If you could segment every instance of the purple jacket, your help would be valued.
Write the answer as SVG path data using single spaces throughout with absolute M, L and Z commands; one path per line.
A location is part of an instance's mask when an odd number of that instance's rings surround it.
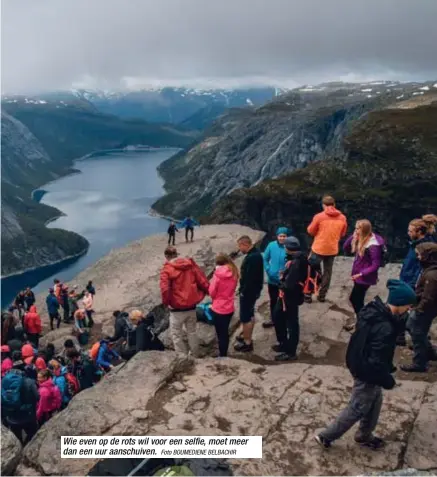
M 364 255 L 362 257 L 356 252 L 352 268 L 352 276 L 362 273 L 362 276 L 355 281 L 358 284 L 371 286 L 376 284 L 378 280 L 378 270 L 381 266 L 382 254 L 382 247 L 384 244 L 384 239 L 377 234 L 373 234 L 369 242 L 367 243 Z M 351 253 L 353 236 L 350 236 L 344 244 L 343 248 L 346 253 Z

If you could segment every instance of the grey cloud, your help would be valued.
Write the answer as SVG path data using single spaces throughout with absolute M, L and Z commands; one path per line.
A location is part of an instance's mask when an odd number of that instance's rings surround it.
M 437 30 L 434 25 L 437 15 L 437 0 L 126 0 L 3 0 L 2 5 L 2 91 L 19 92 L 68 88 L 74 85 L 108 88 L 163 82 L 168 84 L 225 85 L 264 83 L 290 85 L 336 79 L 434 79 L 437 75 Z

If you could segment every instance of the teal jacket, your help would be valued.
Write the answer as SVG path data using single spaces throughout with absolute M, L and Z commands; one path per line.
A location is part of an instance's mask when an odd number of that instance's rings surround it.
M 284 246 L 279 244 L 277 240 L 270 242 L 264 252 L 264 267 L 268 277 L 268 283 L 272 285 L 280 285 L 280 273 L 285 269 L 286 259 L 286 254 Z

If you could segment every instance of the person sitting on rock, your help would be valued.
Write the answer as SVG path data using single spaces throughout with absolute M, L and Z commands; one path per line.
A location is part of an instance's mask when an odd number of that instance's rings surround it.
M 24 328 L 28 339 L 37 349 L 39 344 L 39 338 L 42 332 L 42 324 L 41 319 L 38 313 L 35 305 L 32 305 L 29 310 L 25 315 L 24 320 Z
M 57 328 L 60 328 L 61 318 L 59 312 L 60 305 L 56 296 L 53 288 L 49 288 L 49 293 L 46 299 L 47 310 L 49 315 L 50 323 L 51 330 L 54 330 L 54 320 L 58 321 L 57 322 Z
M 36 415 L 38 422 L 40 426 L 49 420 L 55 412 L 61 409 L 62 403 L 62 398 L 60 390 L 53 382 L 51 374 L 48 369 L 38 371 L 38 377 L 37 375 L 39 399 L 37 406 Z
M 179 231 L 176 225 L 172 220 L 170 223 L 167 231 L 168 235 L 168 245 L 172 245 L 175 246 L 175 240 L 176 232 L 180 232 Z
M 97 356 L 96 363 L 97 366 L 102 368 L 106 371 L 113 369 L 112 361 L 120 359 L 119 354 L 113 349 L 115 342 L 110 337 L 106 337 L 100 341 L 100 345 Z
M 437 316 L 437 244 L 433 243 L 421 243 L 416 248 L 418 259 L 421 264 L 423 271 L 417 283 L 416 292 L 418 299 L 417 305 L 411 313 L 408 319 L 406 327 L 412 337 L 414 355 L 412 364 L 400 366 L 402 370 L 408 372 L 426 372 L 428 369 L 428 361 L 437 361 L 437 350 L 433 348 L 428 336 L 433 321 Z
M 289 234 L 289 230 L 285 227 L 279 227 L 276 232 L 276 240 L 269 243 L 265 250 L 263 255 L 264 261 L 264 266 L 268 279 L 268 289 L 270 301 L 270 320 L 263 323 L 263 328 L 268 328 L 274 326 L 273 319 L 275 309 L 279 294 L 280 274 L 284 269 L 286 261 L 286 254 L 284 246 L 284 242 Z
M 96 380 L 97 376 L 97 370 L 95 365 L 92 361 L 87 354 L 79 352 L 78 350 L 73 348 L 69 348 L 66 357 L 69 363 L 68 368 L 74 377 L 75 376 L 79 384 L 81 390 L 87 389 L 93 386 Z
M 325 196 L 322 201 L 323 212 L 315 215 L 311 223 L 307 228 L 308 234 L 315 238 L 314 239 L 311 250 L 311 254 L 320 262 L 323 267 L 322 273 L 321 284 L 318 297 L 318 301 L 325 302 L 331 281 L 334 262 L 339 250 L 339 240 L 346 235 L 347 229 L 347 223 L 346 218 L 339 210 L 335 208 L 335 201 L 333 197 L 329 196 Z
M 163 344 L 156 334 L 154 326 L 154 314 L 150 313 L 145 317 L 143 312 L 140 310 L 133 310 L 131 314 L 131 320 L 136 325 L 135 332 L 136 335 L 135 340 L 135 352 L 152 350 L 163 351 L 165 349 Z
M 235 309 L 235 292 L 238 284 L 239 276 L 239 270 L 230 257 L 224 254 L 219 254 L 216 258 L 216 268 L 209 287 L 209 294 L 212 299 L 211 311 L 214 319 L 214 324 L 217 336 L 219 351 L 219 357 L 226 357 L 228 352 L 229 342 L 229 328 Z
M 185 228 L 185 238 L 187 243 L 190 239 L 190 241 L 193 242 L 194 234 L 194 227 L 196 226 L 200 226 L 200 224 L 190 216 L 188 216 L 180 223 L 179 228 Z M 190 238 L 189 240 L 189 236 L 190 234 Z
M 178 258 L 178 254 L 176 248 L 170 246 L 166 248 L 164 253 L 166 261 L 160 273 L 160 287 L 163 306 L 164 305 L 170 308 L 170 332 L 173 342 L 175 350 L 179 355 L 188 355 L 189 349 L 194 357 L 198 356 L 198 347 L 196 307 L 204 298 L 208 291 L 209 285 L 208 280 L 203 272 L 192 258 Z M 185 337 L 187 338 L 189 346 L 187 350 Z
M 278 302 L 275 309 L 274 320 L 277 338 L 278 338 L 278 345 L 273 346 L 273 350 L 281 353 L 275 357 L 275 361 L 282 361 L 297 360 L 296 354 L 300 336 L 299 315 L 299 308 L 304 302 L 303 285 L 307 277 L 308 269 L 308 262 L 306 254 L 302 252 L 299 240 L 295 237 L 287 237 L 284 243 L 287 261 L 284 270 L 281 274 L 280 291 Z
M 259 250 L 254 245 L 249 236 L 241 236 L 237 243 L 240 251 L 245 255 L 241 268 L 239 289 L 240 305 L 240 321 L 242 325 L 242 334 L 237 336 L 237 342 L 234 347 L 235 350 L 241 352 L 253 352 L 253 346 L 252 337 L 255 321 L 255 305 L 261 294 L 264 282 L 264 266 L 263 258 Z
M 24 372 L 25 366 L 19 351 L 15 351 L 12 355 L 13 365 L 3 378 L 1 384 L 2 388 L 1 397 L 1 409 L 2 421 L 16 436 L 23 445 L 27 444 L 37 432 L 38 427 L 36 415 L 36 410 L 39 397 L 35 381 L 27 377 Z M 27 435 L 23 440 L 23 431 Z
M 359 421 L 361 425 L 355 435 L 355 442 L 373 449 L 378 449 L 384 446 L 385 442 L 380 438 L 374 436 L 373 432 L 377 424 L 383 400 L 382 388 L 390 390 L 394 388 L 396 384 L 392 374 L 396 369 L 393 365 L 393 359 L 397 338 L 403 315 L 416 303 L 416 295 L 413 289 L 407 284 L 399 280 L 390 279 L 386 284 L 389 291 L 387 305 L 378 296 L 363 308 L 358 315 L 356 329 L 349 342 L 346 357 L 346 364 L 354 379 L 351 398 L 347 406 L 338 416 L 332 424 L 314 437 L 323 448 L 329 448 L 334 441 L 338 439 Z

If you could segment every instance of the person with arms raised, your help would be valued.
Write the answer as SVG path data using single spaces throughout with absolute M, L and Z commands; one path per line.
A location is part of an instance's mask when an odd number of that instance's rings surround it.
M 347 229 L 347 223 L 346 218 L 340 211 L 335 208 L 335 201 L 333 197 L 329 196 L 325 196 L 322 201 L 323 212 L 316 214 L 307 229 L 308 232 L 314 239 L 311 250 L 310 260 L 317 261 L 321 263 L 323 269 L 319 294 L 318 301 L 325 302 L 327 293 L 331 282 L 334 261 L 339 251 L 339 240 L 346 235 Z
M 190 236 L 190 241 L 193 242 L 194 232 L 194 228 L 195 226 L 199 226 L 200 224 L 190 216 L 188 216 L 180 223 L 179 228 L 185 228 L 185 238 L 187 243 L 189 240 L 189 234 Z
M 274 326 L 273 319 L 275 309 L 279 294 L 280 274 L 284 269 L 286 260 L 286 254 L 284 246 L 284 242 L 289 234 L 289 230 L 285 227 L 279 227 L 276 232 L 276 239 L 268 244 L 263 254 L 264 262 L 264 266 L 268 279 L 268 288 L 270 303 L 270 320 L 263 323 L 263 328 L 268 328 Z

